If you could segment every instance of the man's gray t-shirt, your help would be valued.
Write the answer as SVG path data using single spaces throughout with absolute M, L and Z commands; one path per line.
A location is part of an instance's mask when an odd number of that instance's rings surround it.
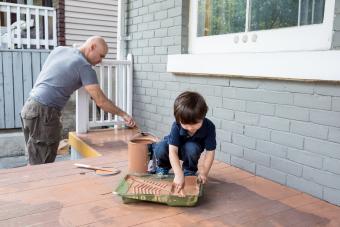
M 42 104 L 56 108 L 60 110 L 64 107 L 70 96 L 74 91 L 83 86 L 91 84 L 98 84 L 96 73 L 92 68 L 91 64 L 90 64 L 79 50 L 75 48 L 65 47 L 57 47 L 51 52 L 46 61 L 30 94 L 32 98 Z

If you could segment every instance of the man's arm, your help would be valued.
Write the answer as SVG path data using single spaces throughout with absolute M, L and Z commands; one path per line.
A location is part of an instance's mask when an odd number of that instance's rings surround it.
M 122 110 L 106 97 L 106 96 L 103 92 L 98 84 L 90 84 L 92 85 L 88 85 L 84 86 L 85 89 L 90 95 L 95 102 L 97 106 L 98 106 L 106 112 L 108 112 L 122 117 L 127 125 L 131 127 L 135 127 L 135 123 L 131 116 L 130 116 L 125 112 Z
M 173 145 L 169 145 L 169 158 L 171 165 L 172 168 L 174 172 L 175 176 L 173 183 L 173 185 L 175 189 L 175 191 L 179 193 L 182 189 L 184 186 L 184 175 L 180 165 L 180 163 L 178 155 L 178 147 L 177 147 Z
M 201 181 L 203 184 L 206 183 L 209 172 L 213 163 L 215 154 L 215 150 L 211 150 L 213 151 L 206 151 L 205 157 L 201 171 L 200 171 L 198 176 Z

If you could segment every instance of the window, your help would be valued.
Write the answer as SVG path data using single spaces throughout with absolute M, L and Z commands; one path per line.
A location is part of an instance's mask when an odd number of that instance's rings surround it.
M 330 49 L 332 38 L 332 31 L 335 0 L 192 0 L 190 10 L 190 44 L 189 51 L 192 53 L 218 53 L 241 52 L 256 52 L 322 50 Z

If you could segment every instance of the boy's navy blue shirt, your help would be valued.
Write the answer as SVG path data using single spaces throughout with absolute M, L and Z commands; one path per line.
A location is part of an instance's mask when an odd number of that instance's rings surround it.
M 164 138 L 167 140 L 168 144 L 176 146 L 180 149 L 187 142 L 194 142 L 200 146 L 202 152 L 203 152 L 205 148 L 207 151 L 215 150 L 216 148 L 216 135 L 215 126 L 209 119 L 205 118 L 204 119 L 201 128 L 198 129 L 194 135 L 190 136 L 187 131 L 181 127 L 180 123 L 174 122 L 172 126 L 170 134 Z

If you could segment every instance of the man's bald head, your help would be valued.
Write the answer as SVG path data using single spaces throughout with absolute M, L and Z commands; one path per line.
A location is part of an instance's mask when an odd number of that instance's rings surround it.
M 79 48 L 80 50 L 84 55 L 90 64 L 95 65 L 100 63 L 107 53 L 108 51 L 108 47 L 106 42 L 102 37 L 98 36 L 93 36 L 89 38 L 88 38 L 83 45 Z

